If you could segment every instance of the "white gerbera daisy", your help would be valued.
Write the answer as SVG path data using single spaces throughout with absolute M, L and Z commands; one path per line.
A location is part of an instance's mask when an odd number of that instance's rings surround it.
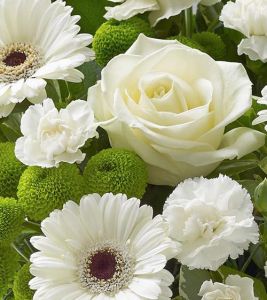
M 37 290 L 33 299 L 44 300 L 110 300 L 114 299 L 119 300 L 131 299 L 138 300 L 153 299 L 166 300 L 171 298 L 171 292 L 168 286 L 172 283 L 173 279 L 172 275 L 164 269 L 167 260 L 175 255 L 177 251 L 177 245 L 167 237 L 168 227 L 161 216 L 152 217 L 152 208 L 147 206 L 140 207 L 140 201 L 135 198 L 128 199 L 125 195 L 106 194 L 102 197 L 96 194 L 86 196 L 81 199 L 80 206 L 71 201 L 66 204 L 62 210 L 55 211 L 46 219 L 42 223 L 42 230 L 45 236 L 33 237 L 31 241 L 35 248 L 40 251 L 31 256 L 31 273 L 36 277 L 30 281 L 31 288 Z
M 44 79 L 60 79 L 73 82 L 80 82 L 84 75 L 75 68 L 87 61 L 92 57 L 92 50 L 86 47 L 92 42 L 92 36 L 88 34 L 78 34 L 80 27 L 76 24 L 79 20 L 79 16 L 71 16 L 72 8 L 66 5 L 64 1 L 58 0 L 52 3 L 51 0 L 0 0 L 0 112 L 0 117 L 5 117 L 12 111 L 16 103 L 22 102 L 25 98 L 34 103 L 41 102 L 46 96 L 45 90 L 46 82 Z
M 190 269 L 196 268 L 216 270 L 227 260 L 229 256 L 233 259 L 237 259 L 244 251 L 248 249 L 250 243 L 257 244 L 259 237 L 259 230 L 253 216 L 253 205 L 247 190 L 243 189 L 241 185 L 227 176 L 220 175 L 218 178 L 211 179 L 201 178 L 189 179 L 178 185 L 177 187 L 167 200 L 164 209 L 163 215 L 169 223 L 170 227 L 170 237 L 181 244 L 182 251 L 177 255 L 178 260 L 183 264 L 189 266 Z

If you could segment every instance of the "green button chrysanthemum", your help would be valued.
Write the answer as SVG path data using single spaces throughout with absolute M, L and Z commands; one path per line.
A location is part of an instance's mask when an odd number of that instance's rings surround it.
M 128 150 L 114 149 L 105 149 L 90 159 L 85 169 L 84 174 L 87 185 L 87 193 L 97 193 L 101 195 L 110 192 L 114 194 L 121 193 L 125 194 L 129 197 L 134 197 L 141 198 L 145 191 L 148 178 L 146 166 L 144 162 L 134 153 Z
M 76 165 L 65 164 L 61 164 L 58 168 L 54 168 L 28 167 L 22 175 L 18 187 L 18 200 L 24 207 L 27 216 L 31 219 L 36 221 L 40 221 L 47 217 L 54 209 L 62 208 L 63 204 L 70 199 L 78 201 L 85 193 L 85 183 Z
M 15 145 L 10 142 L 0 143 L 0 197 L 16 197 L 18 183 L 21 175 L 26 167 L 15 157 L 14 150 Z
M 16 199 L 10 198 L 1 198 L 0 196 L 0 244 L 5 243 L 9 243 L 13 241 L 20 232 L 22 223 L 24 222 L 25 214 L 24 210 L 22 206 Z
M 0 299 L 3 299 L 3 297 L 7 292 L 9 288 L 12 288 L 15 273 L 19 267 L 18 259 L 19 259 L 17 252 L 12 248 L 9 246 L 3 245 L 1 246 L 0 247 Z
M 30 264 L 25 264 L 17 273 L 15 277 L 13 288 L 13 292 L 15 297 L 15 300 L 32 300 L 34 293 L 34 291 L 30 289 L 29 285 L 29 281 L 34 277 L 30 274 L 29 268 Z
M 97 63 L 101 66 L 105 66 L 112 58 L 128 50 L 133 43 L 137 38 L 140 33 L 144 33 L 147 36 L 151 36 L 151 37 L 155 35 L 154 30 L 150 27 L 149 23 L 137 17 L 134 17 L 128 20 L 119 22 L 113 19 L 106 22 L 98 29 L 94 37 L 93 44 L 93 50 L 95 51 Z

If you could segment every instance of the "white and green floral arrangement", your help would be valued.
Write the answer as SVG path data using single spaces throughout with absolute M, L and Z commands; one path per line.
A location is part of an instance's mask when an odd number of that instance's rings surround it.
M 251 300 L 267 300 L 267 147 L 266 142 L 267 120 L 267 0 L 54 0 L 0 0 L 0 298 L 4 300 Z

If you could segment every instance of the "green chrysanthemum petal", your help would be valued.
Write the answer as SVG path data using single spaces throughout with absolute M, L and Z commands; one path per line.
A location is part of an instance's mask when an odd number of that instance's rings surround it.
M 129 197 L 134 197 L 141 198 L 145 191 L 148 179 L 148 175 L 145 163 L 134 153 L 128 150 L 114 149 L 105 149 L 90 159 L 85 169 L 84 174 L 87 186 L 87 193 L 97 193 L 101 195 L 110 192 L 114 194 L 121 193 L 125 194 Z
M 5 243 L 9 243 L 13 241 L 19 233 L 20 233 L 23 222 L 24 222 L 25 214 L 24 210 L 22 206 L 16 199 L 10 198 L 1 198 L 0 196 L 0 244 Z
M 9 288 L 12 288 L 13 283 L 15 274 L 16 272 L 19 268 L 19 264 L 18 262 L 19 258 L 17 253 L 14 249 L 9 246 L 3 245 L 1 245 L 0 248 L 0 299 L 3 299 L 3 297 L 7 292 Z
M 47 169 L 39 167 L 28 167 L 22 175 L 18 187 L 18 200 L 23 206 L 28 217 L 35 221 L 40 221 L 47 217 L 54 209 L 61 209 L 64 203 L 65 203 L 69 200 L 79 201 L 81 197 L 85 194 L 85 183 L 76 165 L 66 164 L 62 164 L 57 168 L 49 168 Z
M 199 44 L 204 48 L 204 51 L 216 60 L 223 60 L 226 55 L 226 47 L 223 41 L 220 36 L 214 33 L 210 32 L 200 32 L 202 33 L 197 33 L 192 36 L 193 40 Z
M 20 161 L 16 159 L 14 152 L 15 144 L 10 142 L 0 143 L 0 197 L 16 197 L 18 183 L 21 175 L 26 168 Z
M 101 66 L 105 66 L 112 58 L 118 55 L 127 51 L 137 38 L 140 33 L 143 33 L 147 36 L 153 37 L 155 35 L 154 30 L 150 27 L 149 23 L 137 17 L 130 18 L 132 19 L 119 22 L 113 19 L 106 22 L 100 26 L 96 33 L 94 37 L 93 44 L 93 50 L 95 51 L 97 63 Z
M 15 277 L 13 288 L 13 292 L 15 297 L 15 300 L 32 300 L 34 293 L 34 291 L 30 289 L 29 284 L 29 282 L 33 277 L 30 272 L 29 270 L 30 264 L 25 264 L 17 273 Z

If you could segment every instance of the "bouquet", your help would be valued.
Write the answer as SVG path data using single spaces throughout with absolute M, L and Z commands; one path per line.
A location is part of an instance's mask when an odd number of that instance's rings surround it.
M 53 0 L 0 0 L 0 299 L 8 300 L 267 300 L 267 147 L 266 142 L 267 120 L 267 0 L 261 0 Z

